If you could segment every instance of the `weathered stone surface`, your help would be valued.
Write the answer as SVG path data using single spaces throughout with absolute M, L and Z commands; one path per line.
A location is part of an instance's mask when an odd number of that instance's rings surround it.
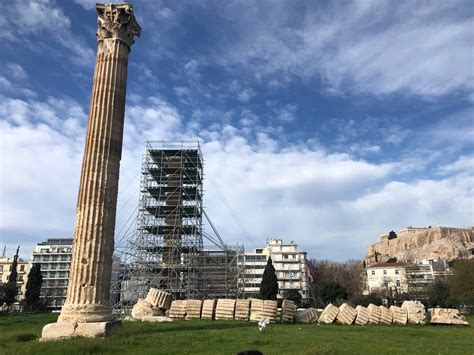
M 76 213 L 76 223 L 74 235 L 74 242 L 66 301 L 62 308 L 59 320 L 75 323 L 113 321 L 115 317 L 112 313 L 109 305 L 112 259 L 114 247 L 114 235 L 119 173 L 122 145 L 128 60 L 133 37 L 140 35 L 140 28 L 135 19 L 132 6 L 127 4 L 97 4 L 99 26 L 97 32 L 97 53 L 85 146 Z
M 379 306 L 381 312 L 380 313 L 380 319 L 379 323 L 386 324 L 392 324 L 393 316 L 392 317 L 392 312 L 387 308 L 383 306 Z
M 357 315 L 357 312 L 353 307 L 346 303 L 344 303 L 339 307 L 339 311 L 336 318 L 336 321 L 341 324 L 350 325 L 353 323 Z
M 202 300 L 188 300 L 187 299 L 185 308 L 186 312 L 186 318 L 187 320 L 192 319 L 201 319 Z
M 164 316 L 147 316 L 142 319 L 143 322 L 172 322 L 173 320 L 173 318 Z
M 152 305 L 152 307 L 156 308 L 160 308 L 164 310 L 168 310 L 170 308 L 172 300 L 172 296 L 170 293 L 154 288 L 150 288 L 146 298 L 145 297 L 145 301 Z
M 136 322 L 139 320 L 135 318 L 130 315 L 128 315 L 124 317 L 123 320 L 123 321 L 128 322 Z
M 233 320 L 234 318 L 235 306 L 236 300 L 234 299 L 218 299 L 216 307 L 215 315 L 215 319 L 218 320 Z
M 106 336 L 119 327 L 109 305 L 117 201 L 119 172 L 122 147 L 128 59 L 133 38 L 140 35 L 141 30 L 133 13 L 133 7 L 128 4 L 96 4 L 98 15 L 97 52 L 85 145 L 76 212 L 76 221 L 72 256 L 66 300 L 57 323 L 68 322 L 79 326 L 74 335 L 89 336 L 93 334 Z M 71 329 L 62 324 L 58 326 L 47 326 L 44 339 L 54 339 L 55 329 L 59 339 Z M 97 324 L 102 322 L 107 322 L 102 325 Z
M 281 321 L 284 322 L 294 322 L 295 316 L 296 311 L 297 307 L 294 301 L 289 300 L 285 299 L 282 304 L 281 315 Z
M 339 312 L 339 308 L 335 306 L 330 303 L 326 306 L 321 315 L 319 318 L 318 322 L 321 323 L 329 324 L 333 323 L 337 316 Z
M 367 308 L 360 305 L 359 304 L 356 308 L 357 315 L 355 320 L 355 324 L 358 325 L 366 325 L 368 322 L 370 317 L 370 313 L 368 309 Z
M 235 313 L 235 319 L 238 320 L 243 320 L 247 321 L 249 320 L 250 308 L 250 299 L 238 299 L 236 300 Z
M 169 317 L 176 319 L 185 319 L 186 313 L 186 300 L 173 300 L 171 304 L 171 306 L 169 310 Z
M 319 318 L 317 310 L 313 308 L 310 308 L 306 309 L 300 309 L 296 310 L 295 314 L 295 318 L 298 323 L 303 323 L 307 324 L 316 322 Z
M 268 319 L 271 322 L 276 322 L 278 310 L 278 302 L 275 300 L 264 300 L 264 306 L 263 310 L 260 317 Z
M 48 324 L 43 327 L 41 341 L 55 340 L 66 339 L 72 337 L 75 331 L 75 324 L 68 322 L 58 322 L 54 323 Z
M 99 337 L 106 337 L 111 335 L 121 329 L 122 325 L 120 321 L 113 321 L 109 322 L 100 322 L 78 323 L 78 324 L 76 329 L 74 335 L 78 336 L 94 338 Z
M 377 324 L 380 322 L 381 312 L 380 307 L 373 304 L 369 304 L 369 305 L 367 308 L 369 312 L 369 319 L 368 323 L 371 324 Z
M 204 300 L 203 303 L 201 314 L 201 319 L 208 319 L 213 320 L 214 318 L 215 312 L 216 300 L 214 299 L 206 299 L 208 300 Z
M 459 310 L 455 309 L 439 308 L 431 308 L 428 310 L 430 314 L 430 324 L 443 324 L 464 325 L 469 325 L 465 318 L 460 314 Z
M 396 306 L 392 306 L 391 305 L 390 310 L 392 314 L 393 322 L 395 324 L 406 325 L 407 323 L 407 314 L 406 310 Z
M 425 324 L 426 322 L 426 314 L 424 305 L 419 301 L 404 301 L 402 305 L 402 309 L 404 309 L 407 311 L 407 315 L 408 323 L 413 324 Z
M 146 316 L 153 316 L 164 315 L 164 311 L 159 308 L 154 308 L 151 304 L 146 301 L 142 299 L 139 299 L 132 309 L 131 314 L 132 317 L 136 319 L 141 320 Z
M 250 299 L 251 302 L 250 319 L 250 321 L 257 322 L 262 318 L 262 314 L 264 307 L 264 301 L 259 299 L 253 298 Z
M 399 231 L 397 238 L 388 240 L 388 234 L 379 237 L 379 242 L 369 246 L 365 260 L 367 264 L 387 261 L 389 258 L 394 257 L 400 262 L 417 262 L 426 259 L 435 259 L 440 258 L 449 261 L 460 259 L 473 257 L 470 251 L 474 246 L 474 227 L 464 229 L 447 227 L 436 227 L 432 228 L 407 228 Z

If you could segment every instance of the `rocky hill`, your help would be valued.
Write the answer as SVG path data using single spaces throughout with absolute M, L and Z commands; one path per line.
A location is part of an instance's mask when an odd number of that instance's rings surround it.
M 404 262 L 416 262 L 425 259 L 436 259 L 440 258 L 449 261 L 460 259 L 465 259 L 474 258 L 474 227 L 464 229 L 447 227 L 419 228 L 408 227 L 404 229 L 400 230 L 398 234 L 389 233 L 379 236 L 379 242 L 369 246 L 365 260 L 367 264 L 371 264 L 386 261 L 391 258 L 397 258 L 397 261 Z

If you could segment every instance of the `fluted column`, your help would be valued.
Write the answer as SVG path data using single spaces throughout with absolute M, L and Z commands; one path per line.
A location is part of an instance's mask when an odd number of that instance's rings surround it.
M 73 251 L 66 300 L 58 321 L 76 323 L 99 322 L 114 320 L 109 304 L 112 262 L 120 161 L 122 148 L 128 57 L 134 36 L 140 36 L 140 28 L 135 19 L 132 6 L 128 4 L 97 4 L 98 20 L 99 25 L 97 30 L 98 46 L 89 114 L 86 141 L 78 196 Z

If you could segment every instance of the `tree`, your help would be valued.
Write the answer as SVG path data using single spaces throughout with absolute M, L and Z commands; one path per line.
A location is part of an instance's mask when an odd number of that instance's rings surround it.
M 12 263 L 10 267 L 10 273 L 6 284 L 2 285 L 2 289 L 0 293 L 1 297 L 1 301 L 6 304 L 9 308 L 15 301 L 18 294 L 17 281 L 17 275 L 18 277 L 17 269 L 19 249 L 21 247 L 18 247 Z
M 449 292 L 449 286 L 445 280 L 439 279 L 435 279 L 428 287 L 427 293 L 428 299 L 428 303 L 429 307 L 444 307 L 448 306 Z
M 299 307 L 301 304 L 302 298 L 301 293 L 294 289 L 289 289 L 291 290 L 286 290 L 284 293 L 284 298 L 295 302 L 295 304 Z
M 26 285 L 25 300 L 25 306 L 28 311 L 36 311 L 40 309 L 42 305 L 40 299 L 40 293 L 43 281 L 43 277 L 41 273 L 41 264 L 34 264 L 31 269 L 28 275 L 28 280 Z
M 318 307 L 323 307 L 329 303 L 334 303 L 338 302 L 342 300 L 346 300 L 348 296 L 346 289 L 343 286 L 336 282 L 323 282 L 315 287 L 313 294 L 316 303 Z
M 450 296 L 461 304 L 466 305 L 474 305 L 474 258 L 469 260 L 458 260 L 454 263 L 453 268 L 453 274 L 449 280 L 449 284 Z
M 278 285 L 276 273 L 272 263 L 272 259 L 269 258 L 265 267 L 260 288 L 260 298 L 264 300 L 276 300 L 278 292 Z
M 382 298 L 379 294 L 373 293 L 370 294 L 365 296 L 360 297 L 357 301 L 356 304 L 359 305 L 366 307 L 370 304 L 378 305 L 379 306 L 383 304 L 383 302 Z

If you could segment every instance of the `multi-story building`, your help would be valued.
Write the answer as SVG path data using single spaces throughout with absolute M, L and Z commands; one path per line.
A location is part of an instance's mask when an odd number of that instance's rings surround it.
M 57 310 L 61 308 L 65 301 L 71 260 L 73 239 L 71 238 L 50 238 L 44 242 L 38 243 L 31 257 L 31 264 L 40 264 L 41 271 L 43 278 L 43 282 L 41 290 L 41 298 L 45 300 L 48 308 Z
M 408 291 L 407 284 L 406 271 L 405 264 L 401 263 L 378 263 L 380 264 L 371 265 L 366 268 L 367 278 L 367 285 L 368 293 L 383 293 L 384 291 L 395 290 L 399 293 L 404 293 Z
M 27 278 L 29 270 L 29 266 L 27 262 L 20 258 L 19 258 L 17 262 L 17 286 L 19 291 L 17 297 L 17 301 L 21 301 L 25 295 Z M 11 266 L 13 262 L 13 258 L 0 258 L 0 285 L 8 282 L 8 278 L 11 272 Z
M 279 291 L 278 298 L 282 298 L 286 290 L 295 290 L 299 291 L 302 297 L 303 301 L 307 301 L 309 294 L 309 273 L 306 252 L 298 250 L 298 245 L 292 242 L 285 245 L 281 239 L 268 239 L 265 248 L 258 248 L 253 252 L 244 254 L 242 261 L 245 267 L 244 280 L 244 294 L 248 297 L 253 297 L 258 295 L 263 274 L 268 258 L 272 258 L 272 262 L 275 270 L 278 281 Z
M 368 293 L 383 293 L 386 291 L 395 291 L 398 293 L 408 293 L 412 299 L 423 300 L 427 298 L 427 293 L 429 285 L 437 278 L 441 278 L 452 274 L 446 261 L 442 259 L 435 260 L 427 259 L 416 263 L 382 263 L 371 265 L 366 268 L 367 278 L 367 289 Z

